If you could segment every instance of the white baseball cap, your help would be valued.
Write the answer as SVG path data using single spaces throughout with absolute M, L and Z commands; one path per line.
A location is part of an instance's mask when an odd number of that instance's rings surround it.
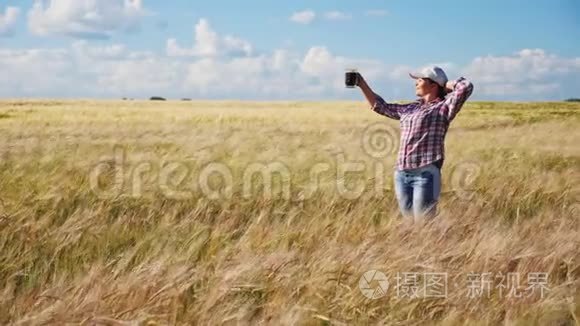
M 409 73 L 410 77 L 414 79 L 423 78 L 428 78 L 436 82 L 439 86 L 445 87 L 446 83 L 447 83 L 448 79 L 443 69 L 437 66 L 430 66 L 422 68 L 420 72 L 415 72 Z

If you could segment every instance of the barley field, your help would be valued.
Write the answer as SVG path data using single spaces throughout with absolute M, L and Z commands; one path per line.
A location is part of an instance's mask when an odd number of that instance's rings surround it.
M 28 325 L 63 324 L 102 325 L 334 325 L 369 324 L 398 325 L 580 325 L 580 103 L 521 103 L 467 102 L 448 132 L 438 217 L 422 225 L 401 220 L 393 192 L 392 177 L 398 143 L 398 123 L 372 112 L 363 102 L 99 101 L 1 100 L 0 106 L 0 324 Z

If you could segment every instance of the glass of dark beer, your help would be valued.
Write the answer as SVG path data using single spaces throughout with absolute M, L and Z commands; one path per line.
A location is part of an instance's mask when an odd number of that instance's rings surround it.
M 348 69 L 345 74 L 345 84 L 347 88 L 353 88 L 357 86 L 358 84 L 358 73 L 356 69 Z

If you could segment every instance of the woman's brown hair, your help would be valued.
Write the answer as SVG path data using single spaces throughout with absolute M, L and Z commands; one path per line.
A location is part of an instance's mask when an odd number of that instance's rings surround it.
M 438 89 L 438 93 L 437 93 L 439 98 L 443 100 L 446 96 L 447 94 L 446 87 L 440 85 L 436 83 L 436 82 L 429 78 L 425 78 L 431 83 L 435 83 L 437 85 Z

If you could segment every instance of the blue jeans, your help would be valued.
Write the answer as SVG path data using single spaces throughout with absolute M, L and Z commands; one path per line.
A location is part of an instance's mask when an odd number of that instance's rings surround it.
M 400 211 L 404 217 L 410 217 L 417 221 L 427 218 L 431 218 L 435 216 L 437 209 L 437 203 L 439 198 L 441 186 L 441 176 L 440 169 L 433 164 L 415 169 L 403 170 L 395 170 L 394 175 L 395 191 Z

